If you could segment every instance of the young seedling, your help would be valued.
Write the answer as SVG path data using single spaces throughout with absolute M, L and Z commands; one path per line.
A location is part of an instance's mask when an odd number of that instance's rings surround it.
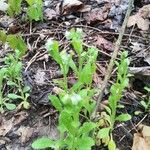
M 108 149 L 111 150 L 116 150 L 116 146 L 115 141 L 114 141 L 112 136 L 112 132 L 114 128 L 115 122 L 118 121 L 122 122 L 123 121 L 127 121 L 131 119 L 131 117 L 129 114 L 125 114 L 117 115 L 117 110 L 119 106 L 118 104 L 120 100 L 122 97 L 122 93 L 125 87 L 127 87 L 128 83 L 128 69 L 129 61 L 127 57 L 127 53 L 126 51 L 121 54 L 121 59 L 120 63 L 116 62 L 118 68 L 117 71 L 117 79 L 116 83 L 112 85 L 110 90 L 111 94 L 109 97 L 109 107 L 107 106 L 105 106 L 106 112 L 104 112 L 102 113 L 104 118 L 100 121 L 104 126 L 104 122 L 106 123 L 104 128 L 100 129 L 97 136 L 98 138 L 102 139 L 105 144 L 108 145 Z
M 43 20 L 43 9 L 42 11 L 43 5 L 43 1 L 41 0 L 25 0 L 28 5 L 27 10 L 27 15 L 30 21 L 34 20 L 36 21 Z M 22 10 L 21 4 L 23 4 L 21 3 L 25 1 L 22 0 L 8 0 L 8 11 L 7 9 L 8 14 L 12 17 L 12 16 L 20 14 Z
M 21 99 L 22 101 L 20 105 L 23 105 L 24 108 L 28 109 L 30 105 L 28 101 L 27 100 L 29 96 L 30 87 L 29 86 L 25 86 L 23 85 L 22 72 L 22 62 L 20 61 L 19 60 L 21 54 L 19 53 L 22 53 L 18 50 L 15 50 L 15 54 L 7 54 L 9 55 L 5 58 L 5 62 L 7 70 L 6 73 L 7 85 L 11 87 L 16 89 L 16 92 L 14 93 L 10 93 L 6 96 L 10 99 L 13 100 Z
M 92 77 L 96 69 L 95 64 L 98 52 L 96 48 L 88 48 L 87 52 L 83 50 L 82 30 L 78 29 L 73 29 L 67 33 L 67 37 L 70 41 L 76 53 L 78 60 L 77 64 L 73 60 L 73 55 L 68 53 L 64 50 L 59 52 L 58 42 L 50 39 L 47 43 L 46 47 L 50 55 L 59 65 L 62 73 L 64 77 L 63 81 L 56 81 L 62 89 L 62 92 L 58 94 L 58 96 L 53 95 L 49 95 L 49 98 L 52 104 L 56 109 L 59 113 L 58 129 L 60 133 L 59 139 L 54 141 L 48 138 L 41 138 L 35 141 L 31 146 L 35 149 L 42 149 L 50 147 L 58 150 L 62 149 L 75 150 L 84 150 L 82 149 L 90 150 L 95 143 L 94 139 L 90 135 L 91 131 L 96 128 L 97 124 L 90 121 L 89 117 L 93 110 L 95 106 L 95 102 L 92 98 L 94 94 L 94 89 L 91 88 L 92 81 Z M 68 79 L 67 77 L 69 69 L 73 69 L 76 78 L 77 78 L 76 84 L 69 88 L 68 85 Z M 84 123 L 80 121 L 81 116 L 85 118 L 86 121 Z
M 3 82 L 5 78 L 5 74 L 7 70 L 6 68 L 2 68 L 1 70 L 0 68 L 0 111 L 2 114 L 4 105 L 8 110 L 12 110 L 16 108 L 16 106 L 12 103 L 9 102 L 7 97 L 4 97 L 3 92 Z

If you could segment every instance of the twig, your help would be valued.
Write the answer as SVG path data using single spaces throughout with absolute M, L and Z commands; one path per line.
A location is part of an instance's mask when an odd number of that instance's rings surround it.
M 132 10 L 132 5 L 134 1 L 135 0 L 130 0 L 129 3 L 128 10 L 127 10 L 125 18 L 120 31 L 119 34 L 119 36 L 116 42 L 114 51 L 111 58 L 106 74 L 104 78 L 103 85 L 102 83 L 98 98 L 97 102 L 96 107 L 92 115 L 92 119 L 94 119 L 95 118 L 97 113 L 99 109 L 100 104 L 104 93 L 104 91 L 107 85 L 108 81 L 110 78 L 111 74 L 114 64 L 114 62 L 117 56 L 122 40 L 125 30 L 126 26 L 127 23 Z

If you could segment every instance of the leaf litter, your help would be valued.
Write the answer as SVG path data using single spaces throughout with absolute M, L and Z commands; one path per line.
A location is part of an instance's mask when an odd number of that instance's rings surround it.
M 116 0 L 112 1 L 106 0 L 94 0 L 99 4 L 103 4 L 105 5 L 96 8 L 97 7 L 91 5 L 92 2 L 87 4 L 83 1 L 72 1 L 67 0 L 69 1 L 64 1 L 64 3 L 60 3 L 60 1 L 55 1 L 55 3 L 59 4 L 60 7 L 58 8 L 59 12 L 56 9 L 55 4 L 52 8 L 53 2 L 47 2 L 46 6 L 49 8 L 45 9 L 44 8 L 46 21 L 51 19 L 51 22 L 48 22 L 47 25 L 49 29 L 43 29 L 44 25 L 41 26 L 42 30 L 41 29 L 41 34 L 45 31 L 43 40 L 42 41 L 46 39 L 47 38 L 45 33 L 49 32 L 50 31 L 54 31 L 56 35 L 58 34 L 58 38 L 61 40 L 62 35 L 60 34 L 57 33 L 58 31 L 63 33 L 64 31 L 61 29 L 55 30 L 53 29 L 58 28 L 60 22 L 58 23 L 53 21 L 59 21 L 59 16 L 61 19 L 61 17 L 67 22 L 65 27 L 63 28 L 69 28 L 67 24 L 71 25 L 75 23 L 82 23 L 83 19 L 87 23 L 93 27 L 95 27 L 103 29 L 107 21 L 111 24 L 109 28 L 114 30 L 117 31 L 121 24 L 127 7 L 127 2 L 129 1 L 122 0 L 124 1 Z M 97 34 L 92 37 L 92 38 L 97 39 L 96 44 L 96 46 L 100 48 L 103 52 L 103 50 L 109 53 L 109 51 L 113 51 L 114 46 L 113 43 L 105 38 L 107 36 L 103 36 L 103 34 Z M 27 126 L 20 126 L 19 131 L 15 133 L 20 136 L 22 142 L 25 142 L 29 140 L 32 135 L 32 134 L 27 135 L 28 131 L 28 130 L 32 132 L 32 126 L 31 129 L 26 125 Z M 44 86 L 46 81 L 45 80 L 45 75 L 42 70 L 38 70 L 40 71 L 34 72 L 33 78 L 35 82 L 35 85 L 39 86 Z M 18 121 L 14 121 L 17 123 L 12 123 L 12 120 L 6 120 L 4 122 L 6 121 L 5 126 L 6 127 L 3 126 L 4 131 L 3 134 L 6 135 L 10 132 L 13 127 L 19 125 L 17 124 L 22 124 L 23 121 L 27 119 L 22 118 L 22 119 L 19 117 Z M 129 47 L 132 49 L 133 48 L 135 53 L 143 50 L 142 42 L 138 40 L 137 45 L 133 43 L 133 47 Z M 56 132 L 53 130 L 49 133 L 47 133 L 49 126 L 46 128 L 47 127 L 39 128 L 40 132 L 41 131 L 41 135 L 51 134 L 50 133 L 53 131 L 55 135 Z M 144 8 L 144 13 L 143 10 L 139 10 L 139 13 L 144 20 L 149 18 L 148 17 L 146 8 Z M 134 67 L 141 73 L 145 75 L 148 71 L 141 68 L 139 69 L 143 69 L 140 72 L 138 67 Z M 54 93 L 58 94 L 61 90 L 56 87 L 52 88 Z M 97 84 L 101 81 L 101 78 L 97 80 L 99 74 L 96 74 L 94 79 Z M 82 15 L 81 12 L 83 13 L 84 18 L 79 18 L 78 15 L 74 15 L 72 12 Z M 107 64 L 108 60 L 106 58 L 103 60 L 99 59 L 102 63 Z M 34 25 L 33 26 L 33 35 L 38 31 Z M 89 32 L 93 32 L 93 30 L 88 29 L 84 31 L 86 31 L 88 35 Z M 36 34 L 34 38 L 28 37 L 31 41 L 36 38 Z M 37 41 L 38 45 L 39 46 L 42 42 Z M 146 61 L 148 56 L 143 59 Z M 79 20 L 77 21 L 79 22 L 74 21 L 73 19 Z M 143 134 L 139 136 L 143 138 Z M 67 17 L 64 15 L 68 15 L 68 18 L 64 18 Z M 70 16 L 73 14 L 73 15 L 72 19 Z M 90 16 L 91 14 L 90 18 L 84 16 Z M 105 75 L 104 71 L 102 77 Z M 45 130 L 43 134 L 42 132 L 45 128 Z M 112 36 L 110 31 L 109 35 Z M 37 60 L 42 61 L 40 58 Z M 55 26 L 51 25 L 55 23 Z M 54 120 L 51 117 L 50 120 Z M 38 48 L 37 46 L 37 52 L 39 49 Z M 103 26 L 98 26 L 101 24 Z M 106 3 L 108 7 L 106 7 Z M 13 148 L 9 148 L 7 149 L 11 149 Z M 32 114 L 31 117 L 33 117 Z M 120 150 L 122 150 L 121 147 Z M 146 14 L 145 12 L 146 9 Z M 32 51 L 32 46 L 31 49 Z

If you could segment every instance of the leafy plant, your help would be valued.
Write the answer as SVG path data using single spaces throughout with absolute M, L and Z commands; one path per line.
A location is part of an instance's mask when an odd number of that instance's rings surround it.
M 108 145 L 108 149 L 110 150 L 114 150 L 116 149 L 116 145 L 114 141 L 112 136 L 112 132 L 114 128 L 114 125 L 116 121 L 127 121 L 131 119 L 131 116 L 128 114 L 123 114 L 117 115 L 117 109 L 120 107 L 119 102 L 122 97 L 122 93 L 125 87 L 127 87 L 128 83 L 128 69 L 129 61 L 127 57 L 127 51 L 123 52 L 121 56 L 121 59 L 120 63 L 116 62 L 118 68 L 117 73 L 117 79 L 116 83 L 112 85 L 110 90 L 111 94 L 109 97 L 109 106 L 110 107 L 106 106 L 105 107 L 106 112 L 103 112 L 102 115 L 105 118 L 100 121 L 102 126 L 103 125 L 105 125 L 105 127 L 99 130 L 98 134 L 98 138 L 102 139 L 105 144 Z
M 8 0 L 8 9 L 7 11 L 10 16 L 12 16 L 20 14 L 22 10 L 21 6 L 22 2 L 26 2 L 28 4 L 27 11 L 27 15 L 30 21 L 34 20 L 37 21 L 42 20 L 43 18 L 43 11 L 42 13 L 43 1 L 41 0 Z
M 30 22 L 31 21 L 33 20 L 38 21 L 43 19 L 43 12 L 41 11 L 43 11 L 42 7 L 43 3 L 42 0 L 26 0 L 26 1 L 28 4 L 29 5 L 27 10 L 27 14 L 29 18 Z
M 23 85 L 22 72 L 22 63 L 23 62 L 19 61 L 20 55 L 21 52 L 19 50 L 15 50 L 15 54 L 10 54 L 5 58 L 5 62 L 7 70 L 6 73 L 7 85 L 16 89 L 18 90 L 14 93 L 9 93 L 7 97 L 12 100 L 20 99 L 22 100 L 21 105 L 23 105 L 24 108 L 28 109 L 30 105 L 28 101 L 27 100 L 29 96 L 30 87 L 29 86 L 25 86 Z
M 54 141 L 47 138 L 42 138 L 35 141 L 31 146 L 36 149 L 40 149 L 50 147 L 56 149 L 61 149 L 65 148 L 69 150 L 84 150 L 82 149 L 90 150 L 95 143 L 93 139 L 90 135 L 91 131 L 96 128 L 97 124 L 90 121 L 89 117 L 93 110 L 95 106 L 95 102 L 92 98 L 94 94 L 94 89 L 91 89 L 92 79 L 93 74 L 96 68 L 95 64 L 97 55 L 98 54 L 97 49 L 89 47 L 87 51 L 83 51 L 82 40 L 82 31 L 79 29 L 73 29 L 69 31 L 71 32 L 67 32 L 67 37 L 70 41 L 77 55 L 79 62 L 77 65 L 73 60 L 73 55 L 68 53 L 64 50 L 59 53 L 59 47 L 57 41 L 48 40 L 46 47 L 48 51 L 52 57 L 60 66 L 61 72 L 63 73 L 64 79 L 63 81 L 57 81 L 61 88 L 63 88 L 63 92 L 59 93 L 58 96 L 53 95 L 49 95 L 49 98 L 52 104 L 59 112 L 59 121 L 58 129 L 60 133 L 60 137 L 58 140 Z M 69 88 L 68 87 L 68 81 L 67 76 L 69 69 L 73 70 L 77 79 L 76 84 Z M 87 119 L 83 124 L 80 120 L 81 116 Z
M 5 74 L 7 70 L 6 68 L 2 68 L 1 70 L 0 68 L 0 112 L 3 112 L 3 107 L 5 106 L 8 110 L 12 110 L 15 109 L 16 106 L 12 103 L 10 103 L 7 97 L 4 97 L 3 92 L 3 81 L 5 78 Z

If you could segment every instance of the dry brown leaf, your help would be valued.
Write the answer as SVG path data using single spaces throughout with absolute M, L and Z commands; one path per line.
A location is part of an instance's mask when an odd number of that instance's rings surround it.
M 92 24 L 97 22 L 101 22 L 105 20 L 107 18 L 108 12 L 103 12 L 103 10 L 99 10 L 95 9 L 90 12 L 85 16 L 85 20 L 86 20 L 88 24 Z
M 13 126 L 12 119 L 8 120 L 3 119 L 2 122 L 2 124 L 0 126 L 0 136 L 4 136 L 11 130 Z
M 20 137 L 21 141 L 21 143 L 26 143 L 28 140 L 29 142 L 29 140 L 32 135 L 34 130 L 33 129 L 33 128 L 21 126 L 17 131 L 17 133 Z
M 140 10 L 139 8 L 139 12 L 140 16 L 142 16 L 144 18 L 150 18 L 150 4 L 148 5 L 143 6 Z
M 150 127 L 142 124 L 140 125 L 139 126 L 140 131 L 141 129 L 141 133 L 136 133 L 134 134 L 134 138 L 133 143 L 132 150 L 150 150 Z
M 150 22 L 148 18 L 150 18 L 150 5 L 146 5 L 142 7 L 138 12 L 138 13 L 132 16 L 130 16 L 128 22 L 127 27 L 130 27 L 137 24 L 138 28 L 142 30 L 148 30 L 149 28 Z
M 84 7 L 78 10 L 78 12 L 83 12 L 81 13 L 85 12 L 89 12 L 91 9 L 91 5 L 85 5 Z
M 57 7 L 58 10 L 56 11 L 62 14 L 67 14 L 71 12 L 75 12 L 83 8 L 84 5 L 81 1 L 77 0 L 64 0 L 62 4 L 62 6 L 60 2 L 57 6 Z
M 13 117 L 9 120 L 5 120 L 3 117 L 2 122 L 0 125 L 0 136 L 4 136 L 16 125 L 20 123 L 25 120 L 28 115 L 26 112 L 22 111 L 23 112 L 20 112 L 14 115 L 14 117 Z
M 96 46 L 100 47 L 101 48 L 109 51 L 113 51 L 114 47 L 113 43 L 107 40 L 101 36 L 97 36 L 96 39 Z
M 28 113 L 24 111 L 22 111 L 14 115 L 13 120 L 13 124 L 16 125 L 20 123 L 25 120 L 28 116 Z
M 135 132 L 134 137 L 133 143 L 132 150 L 150 150 L 150 145 L 146 142 L 145 138 L 141 137 L 141 135 L 137 133 L 136 134 Z
M 55 10 L 48 8 L 44 11 L 46 17 L 47 17 L 48 20 L 50 20 L 57 17 L 57 14 Z
M 97 84 L 99 84 L 102 80 L 98 75 L 97 73 L 94 73 L 93 77 L 93 81 Z

